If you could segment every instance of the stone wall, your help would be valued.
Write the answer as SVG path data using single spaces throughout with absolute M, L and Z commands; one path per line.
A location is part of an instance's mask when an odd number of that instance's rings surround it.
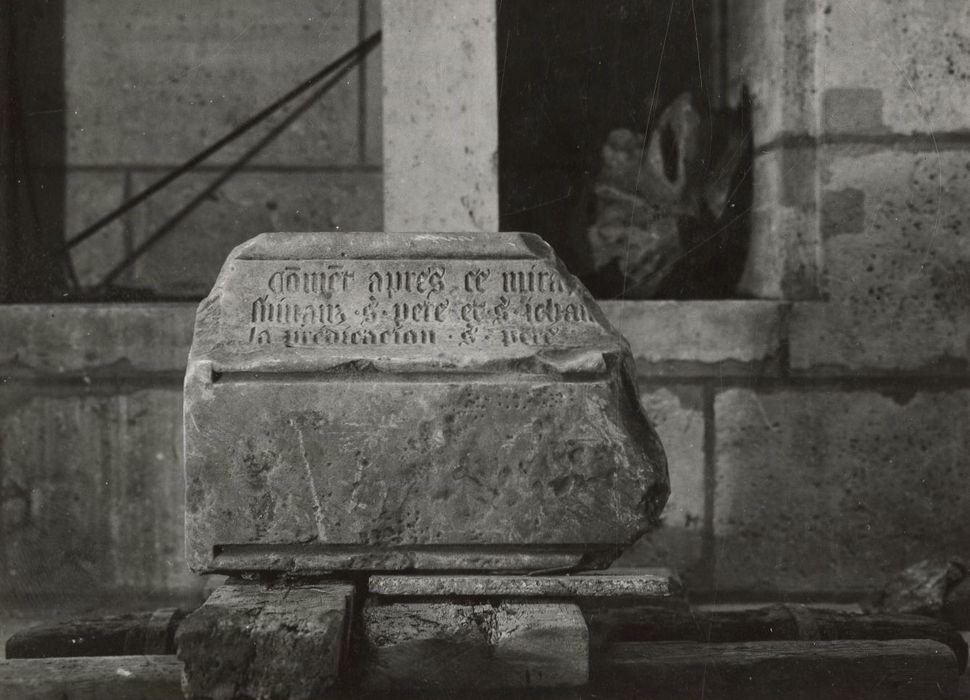
M 740 1 L 732 4 L 732 77 L 749 89 L 755 115 L 755 243 L 744 288 L 762 301 L 692 302 L 607 302 L 607 313 L 630 340 L 638 360 L 642 397 L 668 451 L 673 492 L 662 529 L 630 550 L 625 563 L 665 563 L 683 569 L 693 590 L 716 596 L 850 597 L 880 587 L 888 574 L 921 557 L 955 554 L 970 558 L 970 245 L 965 211 L 970 200 L 970 106 L 964 84 L 970 71 L 970 8 L 960 1 L 893 0 L 868 13 L 855 3 Z M 0 307 L 0 477 L 2 485 L 0 588 L 6 598 L 81 589 L 185 592 L 199 586 L 185 571 L 181 539 L 180 390 L 194 309 L 189 303 L 148 305 Z M 380 227 L 379 138 L 365 138 L 364 158 L 341 170 L 306 164 L 257 170 L 198 219 L 196 234 L 168 253 L 170 262 L 211 235 L 214 267 L 235 239 L 269 228 L 309 228 L 307 221 L 274 217 L 264 192 L 287 198 L 290 216 L 308 202 L 360 202 L 355 187 L 379 204 L 339 210 L 377 216 L 354 227 Z M 100 182 L 126 183 L 158 166 L 108 162 L 87 168 L 71 169 L 93 200 L 110 190 Z M 299 175 L 330 185 L 344 177 L 352 193 L 316 196 L 311 182 L 281 188 Z M 136 274 L 142 279 L 172 279 L 149 259 Z M 130 245 L 139 228 L 117 230 L 118 246 Z M 351 228 L 347 220 L 318 218 L 320 228 Z M 355 148 L 332 145 L 330 153 L 361 153 L 359 131 Z M 187 68 L 184 81 L 204 74 Z
M 67 145 L 66 228 L 69 234 L 77 232 L 226 133 L 380 27 L 380 3 L 375 0 L 303 0 L 287 3 L 286 12 L 271 12 L 258 0 L 188 3 L 171 0 L 139 4 L 137 11 L 121 12 L 112 0 L 65 3 L 64 35 Z M 165 297 L 199 298 L 206 293 L 231 247 L 261 232 L 275 230 L 379 230 L 382 226 L 380 56 L 379 50 L 284 131 L 272 144 L 116 281 Z M 74 258 L 82 284 L 93 284 L 289 112 L 285 109 L 77 249 Z

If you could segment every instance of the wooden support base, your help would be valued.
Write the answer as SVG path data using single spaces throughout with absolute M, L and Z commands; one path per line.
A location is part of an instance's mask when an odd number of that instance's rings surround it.
M 161 656 L 122 656 L 33 659 L 16 659 L 0 661 L 0 698 L 12 700 L 94 700 L 103 698 L 113 700 L 175 700 L 182 697 L 180 682 L 182 665 L 174 655 Z
M 184 665 L 184 691 L 188 698 L 315 698 L 337 681 L 348 641 L 354 589 L 352 585 L 340 583 L 269 587 L 254 583 L 227 583 L 216 590 L 202 606 L 186 618 L 177 632 L 178 657 Z
M 654 697 L 675 700 L 813 700 L 928 700 L 953 698 L 957 689 L 958 677 L 955 660 L 950 649 L 941 643 L 929 640 L 872 641 L 758 642 L 727 644 L 706 644 L 675 642 L 635 642 L 614 644 L 596 660 L 593 685 L 622 697 Z
M 449 603 L 405 603 L 368 607 L 363 610 L 365 646 L 361 683 L 364 691 L 457 691 L 462 688 L 491 689 L 562 688 L 586 685 L 588 678 L 589 649 L 587 627 L 578 606 L 566 603 L 523 602 L 519 603 L 468 605 Z
M 404 684 L 376 692 L 379 697 L 453 698 L 473 695 L 482 698 L 662 698 L 666 700 L 885 700 L 944 700 L 956 697 L 958 672 L 948 647 L 929 640 L 900 640 L 892 641 L 794 642 L 767 642 L 710 644 L 657 642 L 617 644 L 593 658 L 591 683 L 581 688 L 531 689 L 487 691 L 475 678 L 463 689 L 451 688 L 437 691 Z M 180 687 L 181 664 L 175 656 L 91 657 L 0 661 L 0 697 L 22 700 L 90 700 L 95 697 L 116 700 L 177 700 L 183 696 Z M 451 662 L 440 650 L 428 648 L 430 658 L 420 662 L 425 669 L 437 661 L 437 674 Z M 364 697 L 364 689 L 349 689 L 339 697 Z M 250 697 L 271 697 L 267 692 Z
M 91 619 L 84 619 L 27 629 L 12 635 L 6 642 L 6 655 L 7 659 L 94 656 L 163 655 L 175 653 L 175 633 L 186 612 L 173 608 L 164 608 L 153 611 Z
M 473 690 L 483 697 L 641 697 L 725 699 L 746 698 L 952 698 L 968 652 L 963 638 L 943 623 L 911 615 L 862 615 L 786 604 L 747 610 L 691 611 L 670 572 L 604 572 L 563 576 L 471 575 L 372 575 L 365 603 L 353 619 L 354 586 L 332 580 L 275 586 L 232 581 L 216 590 L 205 604 L 183 621 L 176 635 L 179 658 L 127 656 L 0 661 L 0 697 L 66 699 L 100 697 L 191 697 L 309 698 L 342 689 L 343 695 L 453 697 Z M 162 629 L 162 614 L 102 620 L 103 638 L 121 650 L 158 643 L 162 637 L 145 633 L 144 626 Z M 50 630 L 31 630 L 13 646 L 68 652 L 81 627 L 69 624 L 55 628 L 75 636 L 59 637 Z

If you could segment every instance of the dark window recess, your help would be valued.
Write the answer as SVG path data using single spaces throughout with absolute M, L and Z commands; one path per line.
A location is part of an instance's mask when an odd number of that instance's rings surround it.
M 0 172 L 0 302 L 60 299 L 69 287 L 70 273 L 58 251 L 62 243 L 65 217 L 65 142 L 63 26 L 63 0 L 37 0 L 33 2 L 3 2 L 0 10 Z
M 501 229 L 539 232 L 598 298 L 733 298 L 746 259 L 751 195 L 749 128 L 745 110 L 724 110 L 722 59 L 723 4 L 717 0 L 602 0 L 592 3 L 581 0 L 531 0 L 527 2 L 500 2 L 498 20 L 500 209 Z

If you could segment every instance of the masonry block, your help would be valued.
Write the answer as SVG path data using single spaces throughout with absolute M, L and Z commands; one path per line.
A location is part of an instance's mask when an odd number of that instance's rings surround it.
M 0 375 L 81 374 L 89 376 L 160 372 L 184 373 L 192 334 L 196 303 L 127 304 L 34 304 L 0 305 Z
M 70 171 L 66 176 L 65 232 L 68 237 L 76 234 L 120 205 L 125 199 L 125 173 L 121 171 L 93 172 Z M 117 220 L 71 250 L 71 258 L 81 287 L 94 287 L 108 271 L 124 257 L 126 248 L 124 220 Z
M 970 492 L 966 487 L 970 472 L 967 425 L 970 420 L 970 391 L 935 392 L 817 391 L 791 390 L 763 393 L 747 389 L 730 389 L 716 395 L 717 450 L 714 519 L 716 542 L 716 587 L 722 591 L 741 590 L 767 593 L 872 592 L 882 587 L 889 577 L 916 560 L 964 554 L 970 537 Z
M 98 0 L 81 3 L 65 3 L 65 71 L 68 163 L 134 163 L 167 165 L 179 162 L 217 139 L 358 42 L 358 2 L 354 1 L 299 0 L 287 4 L 285 11 L 271 11 L 259 0 L 190 3 L 168 0 L 144 4 L 135 12 L 119 12 L 116 2 Z M 349 75 L 289 128 L 258 158 L 261 163 L 286 164 L 355 163 L 358 159 L 358 93 L 356 72 Z M 211 163 L 230 162 L 258 137 L 251 134 L 214 156 Z M 272 120 L 256 129 L 264 134 Z
M 824 304 L 795 304 L 791 322 L 791 365 L 798 372 L 841 369 L 882 371 L 965 371 L 970 350 L 970 238 L 966 235 L 970 214 L 970 154 L 962 151 L 918 152 L 829 148 L 822 167 L 820 232 L 825 263 L 825 287 L 829 301 Z
M 698 387 L 674 386 L 643 391 L 640 395 L 641 404 L 658 433 L 667 455 L 671 493 L 661 517 L 662 525 L 636 542 L 614 563 L 615 567 L 669 566 L 683 575 L 692 589 L 703 584 L 702 542 L 706 511 L 705 496 L 704 425 L 702 390 Z
M 133 265 L 133 282 L 163 295 L 200 298 L 208 293 L 229 251 L 237 245 L 264 231 L 310 231 L 314 230 L 353 231 L 381 230 L 382 221 L 382 179 L 379 173 L 262 173 L 251 172 L 238 175 L 226 183 L 203 204 Z M 154 197 L 135 214 L 135 245 L 140 244 L 211 180 L 211 175 L 199 174 L 185 177 Z M 137 189 L 147 186 L 154 178 L 140 175 L 135 180 Z
M 785 135 L 924 133 L 965 130 L 970 124 L 970 100 L 963 86 L 970 72 L 970 54 L 964 49 L 970 42 L 970 15 L 960 0 L 927 3 L 920 0 L 892 0 L 882 4 L 876 13 L 858 4 L 818 1 L 766 3 L 759 0 L 733 2 L 728 13 L 728 66 L 733 100 L 740 101 L 742 85 L 746 87 L 751 100 L 755 145 L 763 145 Z
M 126 390 L 112 385 L 95 385 L 86 390 L 64 386 L 9 382 L 0 388 L 0 510 L 4 535 L 0 543 L 0 590 L 8 603 L 43 594 L 78 595 L 112 591 L 188 594 L 201 588 L 202 580 L 189 575 L 184 555 L 183 516 L 184 481 L 181 466 L 181 392 L 177 389 Z
M 857 3 L 826 3 L 819 16 L 824 42 L 817 50 L 816 73 L 821 100 L 821 124 L 826 133 L 930 133 L 942 131 L 962 131 L 970 127 L 970 98 L 965 87 L 970 71 L 970 13 L 962 0 L 945 0 L 929 3 L 919 0 L 892 0 L 881 4 L 876 12 Z
M 762 372 L 769 371 L 780 350 L 784 327 L 785 305 L 771 301 L 607 301 L 599 302 L 610 321 L 629 342 L 640 373 L 644 376 L 699 374 L 712 374 L 716 367 Z

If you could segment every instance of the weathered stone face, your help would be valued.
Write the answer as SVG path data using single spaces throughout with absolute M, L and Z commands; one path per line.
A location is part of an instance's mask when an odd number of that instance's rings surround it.
M 200 305 L 185 385 L 186 531 L 190 564 L 195 571 L 229 570 L 438 569 L 533 570 L 605 563 L 650 526 L 666 500 L 668 485 L 663 449 L 638 405 L 627 344 L 609 325 L 594 302 L 540 239 L 530 234 L 264 234 L 233 250 L 208 298 Z

